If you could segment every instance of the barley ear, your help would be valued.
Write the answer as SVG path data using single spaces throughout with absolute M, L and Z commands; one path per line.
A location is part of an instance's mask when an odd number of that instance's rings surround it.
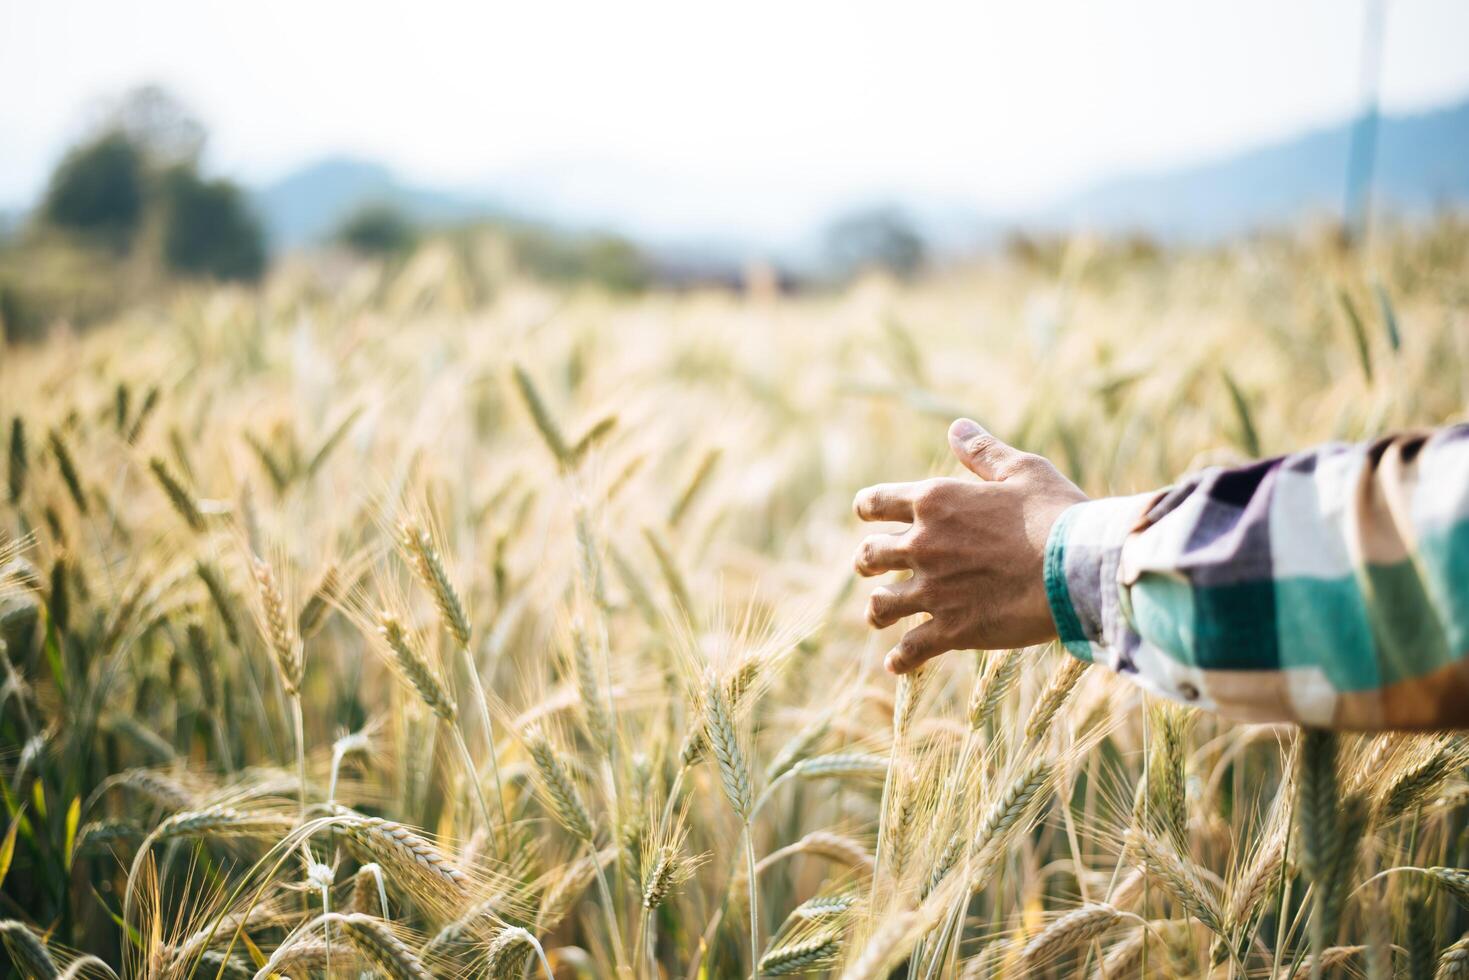
M 432 980 L 432 976 L 417 955 L 404 943 L 394 935 L 386 922 L 380 918 L 356 913 L 334 916 L 360 953 L 379 970 L 393 980 Z
M 549 450 L 563 468 L 574 463 L 573 454 L 559 426 L 528 372 L 517 363 L 512 370 L 516 386 L 530 414 L 535 427 Z
M 11 423 L 8 456 L 8 488 L 10 501 L 17 504 L 25 489 L 28 466 L 28 457 L 24 423 L 22 417 L 14 416 Z
M 205 529 L 204 520 L 194 497 L 161 457 L 155 456 L 150 459 L 149 466 L 153 474 L 173 508 L 191 529 L 196 533 L 202 533 Z
M 379 614 L 379 632 L 390 651 L 399 670 L 434 714 L 443 720 L 452 723 L 457 715 L 457 706 L 447 689 L 430 666 L 419 648 L 411 642 L 404 627 L 395 615 L 385 611 Z
M 405 520 L 399 524 L 399 543 L 419 579 L 429 590 L 446 628 L 462 648 L 469 649 L 471 629 L 468 615 L 459 594 L 450 580 L 439 551 L 429 533 L 415 521 Z
M 1092 903 L 1077 908 L 1055 920 L 1028 942 L 1020 953 L 1020 961 L 1026 969 L 1030 970 L 1088 942 L 1104 933 L 1120 920 L 1123 914 L 1109 904 Z
M 1225 935 L 1223 916 L 1217 897 L 1199 873 L 1197 867 L 1176 852 L 1169 841 L 1134 827 L 1127 831 L 1125 837 L 1128 850 L 1139 858 L 1146 874 L 1166 891 L 1192 916 L 1217 935 Z
M 1069 698 L 1081 676 L 1090 664 L 1065 654 L 1065 660 L 1053 673 L 1047 686 L 1043 691 L 1032 710 L 1025 729 L 1026 740 L 1039 741 L 1048 732 L 1057 713 Z
M 725 688 L 712 673 L 706 681 L 703 699 L 705 734 L 717 762 L 725 795 L 736 812 L 742 819 L 748 817 L 752 803 L 752 794 L 749 767 L 743 750 L 740 745 L 731 707 Z
M 42 940 L 24 924 L 15 920 L 2 920 L 0 924 L 0 934 L 14 964 L 22 975 L 27 975 L 37 980 L 57 980 L 60 975 L 59 968 Z
M 267 643 L 275 659 L 283 687 L 288 695 L 294 695 L 298 692 L 303 676 L 304 666 L 299 645 L 296 639 L 291 618 L 287 616 L 285 601 L 270 564 L 259 557 L 253 559 L 253 571 L 264 622 Z
M 668 515 L 667 522 L 670 528 L 677 528 L 690 509 L 707 486 L 712 475 L 719 462 L 722 452 L 719 448 L 712 448 L 706 452 L 671 507 Z
M 1019 675 L 1022 662 L 1019 651 L 1011 650 L 1006 652 L 990 655 L 985 661 L 983 671 L 977 676 L 968 707 L 967 716 L 971 730 L 978 731 L 994 716 L 999 706 L 1013 689 Z
M 88 511 L 87 500 L 73 456 L 67 443 L 58 430 L 53 429 L 49 434 L 49 445 L 52 455 L 56 462 L 66 488 L 78 511 L 85 515 Z
M 1170 704 L 1155 704 L 1149 707 L 1152 737 L 1147 766 L 1146 787 L 1144 798 L 1148 827 L 1152 832 L 1169 838 L 1181 855 L 1189 852 L 1187 825 L 1184 760 L 1189 720 L 1183 709 Z
M 1433 980 L 1452 980 L 1469 977 L 1469 934 L 1467 934 L 1445 949 L 1438 959 Z
M 577 789 L 548 739 L 538 730 L 533 729 L 525 735 L 525 744 L 540 779 L 541 785 L 550 803 L 553 814 L 566 830 L 585 842 L 594 843 L 595 835 L 593 823 Z
M 759 975 L 780 976 L 811 971 L 834 960 L 841 949 L 840 939 L 834 934 L 818 934 L 809 938 L 783 944 L 769 949 L 760 959 L 758 969 Z

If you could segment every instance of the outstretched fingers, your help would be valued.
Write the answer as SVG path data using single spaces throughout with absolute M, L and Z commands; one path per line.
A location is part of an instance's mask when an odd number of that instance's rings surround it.
M 908 673 L 927 661 L 948 651 L 951 647 L 937 621 L 930 619 L 907 631 L 896 646 L 885 658 L 884 666 L 887 671 L 894 674 Z
M 911 523 L 914 519 L 914 501 L 922 491 L 924 484 L 917 482 L 885 483 L 867 487 L 858 492 L 854 499 L 853 508 L 857 517 L 864 521 L 893 521 Z
M 906 581 L 877 587 L 870 595 L 866 615 L 867 621 L 873 628 L 883 629 L 906 617 L 925 611 L 921 579 L 911 578 Z
M 876 534 L 866 537 L 859 546 L 854 558 L 854 569 L 862 576 L 869 577 L 892 571 L 910 568 L 908 533 L 896 534 Z

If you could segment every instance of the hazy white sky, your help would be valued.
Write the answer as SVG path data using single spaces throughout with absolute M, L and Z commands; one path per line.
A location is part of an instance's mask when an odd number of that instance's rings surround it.
M 217 170 L 251 181 L 267 179 L 321 154 L 344 152 L 378 158 L 413 179 L 485 188 L 497 173 L 589 160 L 687 179 L 835 193 L 908 190 L 972 201 L 978 207 L 1018 207 L 1114 172 L 1197 159 L 1343 117 L 1357 105 L 1364 0 L 1061 0 L 986 2 L 701 2 L 690 0 L 375 3 L 319 0 L 93 0 L 0 0 L 0 205 L 31 200 L 96 99 L 144 81 L 159 81 L 179 92 L 211 128 L 209 163 Z M 1426 107 L 1469 92 L 1469 4 L 1459 0 L 1388 0 L 1382 90 L 1389 108 Z

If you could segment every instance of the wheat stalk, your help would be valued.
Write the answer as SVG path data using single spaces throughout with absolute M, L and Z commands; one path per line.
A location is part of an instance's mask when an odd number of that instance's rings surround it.
M 581 706 L 591 736 L 595 744 L 605 749 L 611 745 L 612 724 L 601 692 L 596 670 L 583 631 L 574 627 L 572 631 L 572 641 L 574 672 Z
M 471 622 L 463 602 L 449 577 L 438 548 L 427 531 L 413 519 L 405 519 L 399 523 L 399 545 L 418 577 L 432 595 L 444 626 L 454 638 L 460 652 L 465 672 L 469 678 L 485 735 L 499 803 L 502 831 L 502 854 L 508 857 L 510 852 L 508 813 L 505 808 L 503 783 L 501 779 L 493 726 L 479 672 L 471 647 Z M 455 727 L 454 736 L 485 824 L 491 824 L 488 804 L 462 732 Z M 450 695 L 441 683 L 437 695 L 447 701 Z
M 1188 718 L 1182 709 L 1172 705 L 1156 704 L 1150 707 L 1150 722 L 1151 743 L 1147 764 L 1145 811 L 1148 827 L 1152 832 L 1169 837 L 1180 854 L 1188 853 L 1188 822 L 1186 809 L 1184 757 Z
M 1025 728 L 1025 738 L 1030 741 L 1038 741 L 1048 732 L 1056 715 L 1069 698 L 1077 683 L 1089 664 L 1073 657 L 1066 656 L 1062 664 L 1053 673 L 1047 686 L 1032 709 Z
M 1127 830 L 1125 839 L 1128 851 L 1137 855 L 1141 860 L 1143 869 L 1151 879 L 1158 883 L 1191 915 L 1213 932 L 1221 936 L 1225 935 L 1223 916 L 1216 896 L 1199 875 L 1196 867 L 1177 854 L 1170 844 L 1143 830 L 1134 827 Z
M 798 854 L 812 854 L 853 869 L 865 874 L 871 874 L 874 864 L 874 859 L 871 853 L 862 843 L 851 837 L 827 831 L 816 831 L 807 834 L 799 840 L 768 854 L 756 864 L 757 875 L 785 858 Z
M 38 980 L 56 980 L 60 975 L 60 970 L 45 945 L 27 926 L 17 920 L 0 920 L 0 936 L 9 952 L 13 962 L 21 971 Z
M 1113 906 L 1101 903 L 1091 903 L 1079 907 L 1057 918 L 1027 943 L 1020 952 L 1020 962 L 1025 969 L 1030 970 L 1088 942 L 1104 933 L 1119 921 L 1123 914 Z
M 362 955 L 379 970 L 394 980 L 432 980 L 431 974 L 416 954 L 404 943 L 394 935 L 386 921 L 375 917 L 356 913 L 342 914 L 334 913 L 323 918 L 340 925 L 349 939 Z
M 270 813 L 244 812 L 227 806 L 215 806 L 206 809 L 178 812 L 166 820 L 153 832 L 158 840 L 192 837 L 245 837 L 269 839 L 279 837 L 288 832 L 296 825 L 294 819 Z
M 711 673 L 706 679 L 702 701 L 705 736 L 709 742 L 718 767 L 725 795 L 735 812 L 744 820 L 751 812 L 752 796 L 749 767 L 735 727 L 730 699 L 724 685 Z
M 592 821 L 580 794 L 550 742 L 538 729 L 526 732 L 525 743 L 553 813 L 564 828 L 583 841 L 593 845 L 595 837 Z
M 722 450 L 713 447 L 703 455 L 690 477 L 670 508 L 667 520 L 669 527 L 676 529 L 707 485 L 722 455 Z
M 818 935 L 770 949 L 760 959 L 758 967 L 759 974 L 778 976 L 812 971 L 835 959 L 841 948 L 841 941 L 836 935 Z
M 1433 980 L 1456 980 L 1454 978 L 1469 977 L 1469 935 L 1466 935 L 1442 951 L 1438 959 Z
M 993 655 L 986 660 L 984 669 L 976 678 L 966 714 L 971 730 L 978 731 L 994 716 L 999 705 L 1008 697 L 1020 675 L 1021 660 L 1020 651 L 1012 650 Z
M 194 533 L 202 533 L 205 529 L 205 523 L 195 498 L 172 471 L 161 457 L 155 456 L 149 460 L 149 466 L 160 486 L 174 509 Z
M 791 772 L 796 777 L 807 780 L 824 779 L 882 779 L 887 775 L 890 765 L 887 757 L 875 754 L 841 752 L 817 756 L 800 761 L 792 767 Z
M 445 626 L 461 647 L 468 647 L 470 643 L 471 629 L 468 615 L 458 592 L 451 583 L 441 557 L 430 536 L 418 523 L 410 519 L 405 519 L 399 523 L 399 544 L 419 579 L 430 591 Z
M 348 912 L 387 918 L 389 913 L 385 884 L 381 866 L 374 862 L 369 862 L 361 865 L 354 874 L 352 880 L 352 888 L 348 903 Z
M 322 628 L 333 606 L 341 597 L 343 586 L 340 568 L 334 563 L 328 563 L 324 569 L 316 587 L 311 593 L 298 615 L 297 624 L 298 635 L 304 640 L 311 639 Z
M 199 578 L 204 584 L 224 628 L 229 642 L 236 647 L 240 647 L 240 635 L 232 598 L 218 570 L 211 564 L 201 559 L 196 564 L 196 571 Z
M 973 851 L 980 859 L 981 873 L 986 869 L 996 853 L 1003 849 L 1011 836 L 1036 817 L 1035 812 L 1051 784 L 1055 769 L 1047 760 L 1037 759 L 1021 770 L 986 810 L 982 816 L 973 839 Z M 982 878 L 976 878 L 976 884 L 982 883 Z
M 459 901 L 470 893 L 471 879 L 430 842 L 400 824 L 381 818 L 364 816 L 342 807 L 333 809 L 332 828 L 341 835 L 349 851 L 361 861 L 378 863 L 385 868 L 429 885 L 432 891 L 450 896 L 453 901 Z
M 8 460 L 7 483 L 10 501 L 13 505 L 19 503 L 25 489 L 29 463 L 24 420 L 19 416 L 14 416 L 11 422 L 8 450 Z
M 298 694 L 304 671 L 304 663 L 301 650 L 294 633 L 291 619 L 286 612 L 286 603 L 270 563 L 255 556 L 252 560 L 252 569 L 262 613 L 266 640 L 274 657 L 283 688 L 288 695 L 294 697 Z
M 78 512 L 84 515 L 88 513 L 87 500 L 73 456 L 64 438 L 58 430 L 53 429 L 49 434 L 49 447 L 57 465 L 64 484 Z
M 553 415 L 528 372 L 520 364 L 512 366 L 512 375 L 517 388 L 530 414 L 537 431 L 560 466 L 567 467 L 573 462 L 573 453 Z
M 400 620 L 392 613 L 383 610 L 378 616 L 378 630 L 402 676 L 409 682 L 424 703 L 434 714 L 447 723 L 453 724 L 457 717 L 457 706 L 445 687 L 418 647 L 410 642 L 408 635 Z
M 908 937 L 919 920 L 918 912 L 909 910 L 891 915 L 868 939 L 859 956 L 842 971 L 841 980 L 881 980 L 888 975 L 888 968 L 905 954 Z

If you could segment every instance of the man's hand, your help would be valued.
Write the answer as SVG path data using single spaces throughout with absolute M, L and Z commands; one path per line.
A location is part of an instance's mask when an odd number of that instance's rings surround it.
M 982 482 L 946 478 L 871 486 L 857 493 L 853 509 L 863 521 L 896 521 L 912 525 L 901 533 L 873 534 L 864 539 L 855 554 L 855 569 L 865 577 L 903 569 L 913 572 L 906 580 L 875 588 L 868 602 L 867 619 L 874 628 L 884 628 L 907 616 L 928 612 L 931 618 L 909 629 L 884 661 L 889 672 L 904 674 L 937 655 L 956 649 L 1000 649 L 1036 644 L 1056 636 L 1045 592 L 1043 566 L 1048 533 L 1063 510 L 1087 497 L 1043 457 L 1014 450 L 968 419 L 959 419 L 948 430 L 951 450 Z

